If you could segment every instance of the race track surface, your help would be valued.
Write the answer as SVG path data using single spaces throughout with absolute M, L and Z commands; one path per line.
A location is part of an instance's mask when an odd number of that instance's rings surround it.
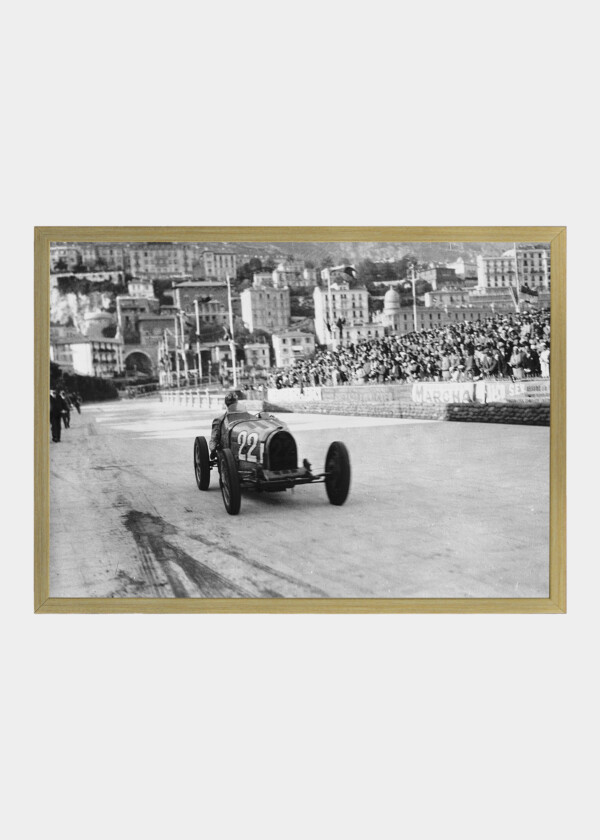
M 169 408 L 153 399 L 85 406 L 80 417 L 74 412 L 70 429 L 63 431 L 61 444 L 50 444 L 50 595 L 58 597 L 548 597 L 549 532 L 549 428 L 314 415 L 281 415 L 297 439 L 299 458 L 308 457 L 316 471 L 322 469 L 329 442 L 342 439 L 349 448 L 352 467 L 351 493 L 343 508 L 329 505 L 323 484 L 275 494 L 243 492 L 240 516 L 231 517 L 224 508 L 214 471 L 209 492 L 197 491 L 193 468 L 194 435 L 210 436 L 211 413 Z

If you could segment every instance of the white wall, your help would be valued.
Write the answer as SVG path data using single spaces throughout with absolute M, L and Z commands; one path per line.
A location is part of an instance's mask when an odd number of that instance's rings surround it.
M 2 337 L 12 352 L 19 347 L 22 376 L 16 377 L 17 410 L 3 412 L 5 521 L 3 533 L 3 757 L 8 771 L 3 812 L 6 836 L 97 840 L 135 838 L 376 838 L 491 840 L 592 837 L 597 820 L 598 689 L 597 668 L 599 565 L 597 560 L 598 388 L 590 387 L 595 329 L 579 329 L 579 310 L 596 268 L 589 260 L 597 238 L 597 35 L 582 1 L 553 7 L 528 1 L 486 6 L 469 2 L 412 4 L 307 2 L 300 7 L 270 3 L 155 6 L 109 1 L 102 11 L 60 0 L 51 4 L 12 4 L 5 56 L 12 75 L 4 103 L 6 159 L 5 276 L 21 284 L 21 317 L 9 317 Z M 32 239 L 33 224 L 465 225 L 569 224 L 569 613 L 565 616 L 33 616 L 32 612 L 32 397 Z M 291 132 L 255 131 L 258 96 L 265 121 L 272 109 L 287 123 L 294 108 L 305 115 Z M 80 143 L 71 141 L 90 102 L 102 102 L 102 115 Z M 427 125 L 456 126 L 456 113 L 470 114 L 479 130 L 428 130 Z M 75 126 L 58 131 L 56 102 L 65 101 Z M 288 61 L 293 53 L 318 55 L 319 61 Z M 251 517 L 240 516 L 240 552 Z M 541 116 L 536 130 L 529 130 L 533 104 Z M 198 32 L 223 33 L 203 40 L 198 50 Z

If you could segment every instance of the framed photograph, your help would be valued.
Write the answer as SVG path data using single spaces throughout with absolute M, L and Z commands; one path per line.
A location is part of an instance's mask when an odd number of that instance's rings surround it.
M 565 227 L 153 228 L 40 227 L 35 229 L 35 518 L 34 607 L 36 612 L 342 612 L 548 613 L 566 612 L 566 231 Z

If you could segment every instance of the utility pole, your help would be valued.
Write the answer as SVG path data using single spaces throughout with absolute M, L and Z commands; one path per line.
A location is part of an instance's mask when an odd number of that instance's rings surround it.
M 414 331 L 417 332 L 418 330 L 417 311 L 416 288 L 416 276 L 414 268 L 414 265 L 411 265 L 411 280 L 413 288 L 413 317 Z
M 181 343 L 181 351 L 184 368 L 184 373 L 186 385 L 189 385 L 189 375 L 185 345 L 184 313 L 181 309 L 179 312 L 180 325 Z
M 177 389 L 180 385 L 180 368 L 179 355 L 178 322 L 178 317 L 175 313 L 174 317 L 175 335 L 174 333 L 175 343 L 175 353 L 176 373 L 176 377 Z
M 170 355 L 170 351 L 168 341 L 168 331 L 166 328 L 163 333 L 164 337 L 164 345 L 163 343 L 164 351 L 164 361 L 166 382 L 169 387 L 172 386 L 172 375 Z
M 516 288 L 516 304 L 517 312 L 520 312 L 520 286 L 518 268 L 518 259 L 516 243 L 513 243 L 515 255 L 515 266 Z
M 331 274 L 329 266 L 326 270 L 327 271 L 328 293 L 328 310 L 329 328 L 332 344 L 332 349 L 335 350 L 335 335 L 334 331 L 333 310 L 333 305 L 331 287 Z
M 196 323 L 196 345 L 198 364 L 198 387 L 201 383 L 202 373 L 201 355 L 200 342 L 200 326 L 199 307 L 198 300 L 194 298 L 194 304 Z
M 233 323 L 232 302 L 231 291 L 230 276 L 227 275 L 228 305 L 230 329 L 230 350 L 232 359 L 233 385 L 234 389 L 237 388 L 237 375 L 236 362 L 235 347 Z

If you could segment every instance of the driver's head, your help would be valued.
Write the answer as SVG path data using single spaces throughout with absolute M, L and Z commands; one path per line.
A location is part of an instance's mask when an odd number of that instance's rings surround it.
M 237 404 L 238 398 L 238 394 L 234 391 L 230 391 L 225 394 L 224 400 L 225 404 L 228 410 L 235 410 Z

